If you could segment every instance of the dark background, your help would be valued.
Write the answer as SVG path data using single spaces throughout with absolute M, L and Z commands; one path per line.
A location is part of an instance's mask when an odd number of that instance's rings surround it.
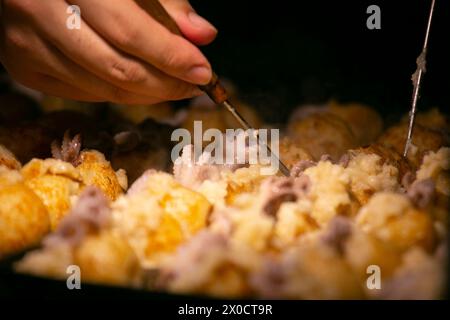
M 292 108 L 301 103 L 321 103 L 332 97 L 344 101 L 360 101 L 375 107 L 386 117 L 394 117 L 409 111 L 412 92 L 411 76 L 417 66 L 415 62 L 422 49 L 431 0 L 389 1 L 372 0 L 346 1 L 281 1 L 191 0 L 192 4 L 197 11 L 213 23 L 219 30 L 217 39 L 203 50 L 212 63 L 218 74 L 231 79 L 236 83 L 244 98 L 260 109 L 267 120 L 278 122 L 284 120 Z M 449 76 L 450 70 L 450 0 L 437 0 L 430 36 L 427 60 L 427 72 L 424 77 L 419 108 L 437 106 L 448 112 L 450 84 Z M 381 30 L 370 30 L 366 27 L 367 7 L 373 3 L 381 8 Z

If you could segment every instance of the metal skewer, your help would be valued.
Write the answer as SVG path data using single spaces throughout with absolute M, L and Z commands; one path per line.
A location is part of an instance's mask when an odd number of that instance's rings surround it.
M 217 104 L 225 107 L 241 125 L 246 130 L 253 129 L 248 123 L 238 112 L 228 100 L 228 96 L 224 87 L 220 83 L 217 75 L 213 71 L 212 80 L 206 85 L 198 87 L 202 90 Z M 152 15 L 155 19 L 176 35 L 183 36 L 176 23 L 175 22 L 158 0 L 149 0 L 145 2 L 147 8 L 151 9 L 148 13 Z M 272 151 L 268 145 L 259 142 L 260 144 L 265 146 L 273 158 L 278 161 L 280 171 L 286 176 L 290 176 L 290 171 L 286 166 Z
M 427 26 L 424 43 L 422 51 L 418 57 L 416 61 L 417 65 L 417 69 L 412 76 L 413 86 L 412 105 L 409 116 L 409 125 L 407 137 L 405 144 L 403 156 L 407 158 L 408 151 L 412 141 L 412 136 L 414 127 L 415 117 L 417 107 L 417 103 L 419 96 L 419 91 L 422 78 L 423 75 L 426 71 L 426 57 L 427 51 L 428 41 L 433 13 L 434 12 L 435 0 L 432 0 Z

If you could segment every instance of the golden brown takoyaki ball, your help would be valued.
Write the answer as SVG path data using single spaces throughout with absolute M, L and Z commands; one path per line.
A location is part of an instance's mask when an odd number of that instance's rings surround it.
M 313 160 L 312 156 L 305 150 L 294 143 L 293 139 L 288 136 L 284 136 L 286 137 L 281 138 L 279 146 L 279 154 L 281 159 L 286 166 L 290 169 L 299 162 L 303 160 Z
M 408 153 L 408 159 L 415 168 L 419 167 L 425 154 L 429 151 L 437 151 L 440 147 L 448 145 L 448 142 L 445 136 L 441 132 L 429 129 L 417 123 L 414 128 L 411 146 Z M 383 135 L 379 137 L 378 142 L 383 145 L 392 148 L 402 155 L 408 131 L 408 123 L 402 123 L 387 130 Z
M 68 212 L 71 206 L 71 201 L 73 197 L 79 194 L 83 186 L 80 174 L 77 171 L 71 164 L 60 160 L 52 159 L 43 160 L 35 159 L 24 166 L 21 172 L 24 178 L 24 183 L 36 193 L 46 207 L 50 218 L 51 226 L 52 230 L 55 230 L 61 220 Z
M 52 132 L 34 123 L 30 123 L 17 126 L 8 127 L 0 126 L 0 143 L 12 152 L 21 163 L 26 163 L 33 158 L 45 158 L 50 156 L 50 144 L 54 138 Z
M 372 197 L 366 205 L 361 208 L 356 218 L 357 225 L 364 231 L 369 233 L 381 240 L 400 250 L 407 250 L 413 246 L 417 245 L 429 250 L 433 248 L 435 240 L 435 233 L 431 216 L 429 214 L 414 207 L 405 195 L 389 192 L 379 192 Z
M 364 146 L 374 141 L 381 134 L 383 127 L 383 122 L 381 116 L 373 109 L 365 105 L 357 103 L 340 104 L 332 100 L 329 105 L 328 112 L 341 118 L 351 129 L 356 138 L 359 145 Z
M 47 211 L 40 199 L 34 192 L 22 183 L 17 183 L 8 186 L 0 187 L 0 257 L 6 256 L 20 251 L 39 243 L 42 238 L 50 229 L 50 223 Z
M 27 121 L 31 120 L 35 118 L 39 115 L 39 109 L 36 103 L 30 98 L 22 94 L 18 93 L 10 92 L 0 93 L 0 123 L 7 125 L 18 123 L 23 121 Z
M 8 167 L 1 165 L 0 166 L 0 188 L 17 183 L 23 182 L 23 178 L 20 172 L 20 171 L 8 168 Z
M 92 185 L 96 186 L 102 190 L 108 198 L 112 201 L 116 200 L 118 196 L 122 194 L 124 190 L 119 179 L 118 172 L 115 172 L 111 166 L 110 162 L 106 160 L 103 154 L 94 150 L 89 150 L 87 151 L 82 151 L 80 155 L 80 163 L 76 168 L 80 175 L 84 185 L 88 186 Z
M 15 158 L 14 154 L 2 145 L 0 145 L 0 166 L 4 166 L 10 169 L 16 170 L 20 170 L 21 166 L 20 162 Z
M 384 145 L 380 143 L 374 143 L 369 146 L 355 150 L 356 153 L 375 154 L 380 156 L 382 164 L 387 164 L 396 167 L 399 171 L 398 176 L 400 180 L 407 172 L 411 172 L 413 169 L 408 161 L 399 153 L 394 149 L 390 147 Z
M 336 162 L 347 150 L 356 146 L 358 142 L 348 125 L 338 117 L 331 114 L 317 113 L 302 119 L 291 122 L 288 127 L 288 133 L 296 145 L 304 149 L 312 155 L 315 160 L 319 160 L 321 156 L 327 154 Z
M 94 283 L 98 283 L 123 286 L 129 285 L 133 285 L 135 281 L 139 280 L 138 275 L 140 270 L 138 261 L 131 248 L 121 236 L 114 232 L 109 230 L 105 230 L 99 234 L 87 236 L 85 240 L 78 246 L 74 250 L 74 258 L 73 263 L 81 268 L 80 269 L 83 281 Z
M 184 187 L 174 180 L 172 176 L 165 173 L 148 170 L 131 188 L 127 195 L 121 197 L 113 204 L 115 224 L 119 230 L 127 239 L 143 264 L 153 266 L 160 262 L 161 258 L 172 252 L 182 243 L 205 226 L 211 207 L 210 203 L 200 194 Z
M 392 245 L 381 240 L 370 234 L 363 231 L 359 228 L 354 227 L 344 246 L 344 253 L 346 262 L 350 265 L 353 271 L 361 281 L 366 281 L 368 276 L 367 272 L 367 268 L 372 265 L 380 266 L 382 279 L 390 277 L 401 262 L 401 255 Z

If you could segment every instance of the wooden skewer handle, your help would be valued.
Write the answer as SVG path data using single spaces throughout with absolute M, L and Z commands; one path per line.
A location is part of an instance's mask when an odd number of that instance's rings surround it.
M 177 35 L 184 37 L 177 24 L 161 4 L 158 0 L 145 0 L 145 7 L 147 12 L 152 15 L 152 17 L 167 28 L 168 30 Z M 208 84 L 198 87 L 203 91 L 207 93 L 208 95 L 215 103 L 220 104 L 227 100 L 228 97 L 226 91 L 219 81 L 217 74 L 213 71 L 211 80 Z

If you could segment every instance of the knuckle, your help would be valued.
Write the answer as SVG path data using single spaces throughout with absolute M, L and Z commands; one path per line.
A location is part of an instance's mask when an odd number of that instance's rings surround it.
M 117 46 L 121 48 L 134 48 L 135 44 L 138 43 L 140 35 L 140 30 L 139 30 L 135 28 L 126 28 L 122 29 L 118 29 L 111 37 Z
M 5 30 L 5 46 L 10 49 L 24 51 L 28 51 L 31 49 L 30 46 L 30 42 L 29 42 L 24 34 L 15 28 L 9 28 Z
M 185 64 L 179 50 L 175 50 L 170 48 L 168 48 L 162 52 L 164 52 L 164 53 L 161 57 L 162 68 L 167 69 L 179 69 Z
M 138 63 L 137 63 L 124 60 L 120 61 L 116 61 L 111 64 L 110 71 L 110 75 L 113 80 L 120 83 L 143 83 L 146 79 L 146 73 L 144 68 Z

